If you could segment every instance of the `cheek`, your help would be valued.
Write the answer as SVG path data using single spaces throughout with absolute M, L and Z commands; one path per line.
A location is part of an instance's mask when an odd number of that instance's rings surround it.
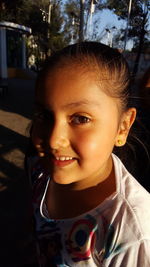
M 80 154 L 81 158 L 88 159 L 92 161 L 93 161 L 94 158 L 96 161 L 96 157 L 107 157 L 112 152 L 114 145 L 114 137 L 111 139 L 109 135 L 105 133 L 101 134 L 100 135 L 100 131 L 95 131 L 93 132 L 81 134 L 82 135 L 78 136 L 76 143 L 77 152 Z
M 88 158 L 93 157 L 93 155 L 100 154 L 100 150 L 101 138 L 99 134 L 100 133 L 87 132 L 79 135 L 76 140 L 76 146 L 77 150 L 81 157 Z

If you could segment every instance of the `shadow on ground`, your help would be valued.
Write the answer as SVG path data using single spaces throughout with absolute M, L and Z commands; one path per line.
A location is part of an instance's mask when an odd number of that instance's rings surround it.
M 33 87 L 34 89 L 35 80 L 31 80 L 13 79 L 8 79 L 8 90 L 4 96 L 5 97 L 0 98 L 0 106 L 2 110 L 19 114 L 30 119 L 32 115 L 34 92 Z
M 27 147 L 28 141 L 27 128 L 32 116 L 34 97 L 34 80 L 26 80 L 10 79 L 8 82 L 8 90 L 4 96 L 0 98 L 0 154 L 0 209 L 1 213 L 0 226 L 0 267 L 17 267 L 30 266 L 31 263 L 35 262 L 35 246 L 33 242 L 31 207 L 31 193 L 30 184 L 23 168 L 24 155 Z

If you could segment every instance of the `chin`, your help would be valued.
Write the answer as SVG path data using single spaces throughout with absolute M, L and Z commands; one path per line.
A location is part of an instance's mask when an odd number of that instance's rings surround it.
M 54 182 L 61 185 L 67 185 L 68 183 L 68 185 L 74 182 L 76 182 L 72 180 L 74 179 L 70 179 L 66 177 L 65 179 L 63 176 L 63 178 L 59 176 L 51 175 L 53 176 L 51 176 Z

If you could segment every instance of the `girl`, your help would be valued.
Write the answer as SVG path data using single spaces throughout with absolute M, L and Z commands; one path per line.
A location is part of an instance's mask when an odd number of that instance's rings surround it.
M 28 170 L 33 183 L 33 203 L 35 218 L 35 225 L 38 244 L 38 258 L 40 266 L 85 266 L 146 267 L 150 266 L 150 198 L 149 194 L 131 175 L 126 169 L 118 157 L 112 153 L 114 147 L 120 147 L 125 145 L 130 128 L 135 120 L 136 112 L 135 108 L 128 106 L 129 96 L 129 73 L 127 65 L 121 54 L 117 51 L 100 43 L 92 42 L 83 42 L 65 48 L 51 57 L 42 70 L 37 80 L 35 97 L 36 101 L 36 106 L 31 133 L 32 143 L 36 151 L 35 156 L 28 156 Z

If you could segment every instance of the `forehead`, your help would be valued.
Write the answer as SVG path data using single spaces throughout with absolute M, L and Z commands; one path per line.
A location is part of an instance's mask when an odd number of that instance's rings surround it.
M 69 88 L 69 85 L 78 87 L 78 86 L 82 87 L 84 83 L 89 84 L 94 84 L 98 86 L 100 90 L 106 91 L 106 83 L 108 87 L 108 80 L 110 79 L 109 74 L 105 69 L 104 67 L 99 67 L 95 65 L 89 65 L 89 63 L 85 64 L 81 63 L 81 64 L 74 62 L 70 62 L 70 64 L 67 64 L 62 66 L 57 65 L 54 69 L 47 71 L 46 76 L 45 74 L 44 79 L 41 79 L 40 82 L 44 90 L 50 91 L 55 86 L 55 90 L 58 86 L 61 88 L 61 83 L 66 83 L 66 92 Z
M 103 91 L 103 87 L 99 88 L 97 84 L 96 78 L 94 73 L 89 71 L 85 68 L 73 66 L 72 67 L 66 66 L 68 67 L 58 68 L 48 72 L 43 81 L 41 79 L 40 85 L 37 91 L 39 97 L 45 96 L 43 97 L 48 98 L 51 96 L 51 98 L 56 95 L 60 95 L 67 98 L 67 96 L 70 97 L 75 98 L 80 95 L 80 96 L 84 96 L 90 94 L 96 94 L 102 89 Z
M 98 86 L 95 76 L 91 73 L 87 71 L 83 70 L 78 72 L 78 69 L 72 69 L 64 68 L 62 69 L 57 69 L 49 72 L 44 81 L 41 85 L 37 93 L 37 102 L 49 108 L 54 110 L 59 108 L 64 109 L 81 108 L 83 107 L 96 109 L 99 108 L 104 109 L 114 105 L 116 110 L 117 102 L 118 100 L 111 97 L 106 94 L 103 86 Z

